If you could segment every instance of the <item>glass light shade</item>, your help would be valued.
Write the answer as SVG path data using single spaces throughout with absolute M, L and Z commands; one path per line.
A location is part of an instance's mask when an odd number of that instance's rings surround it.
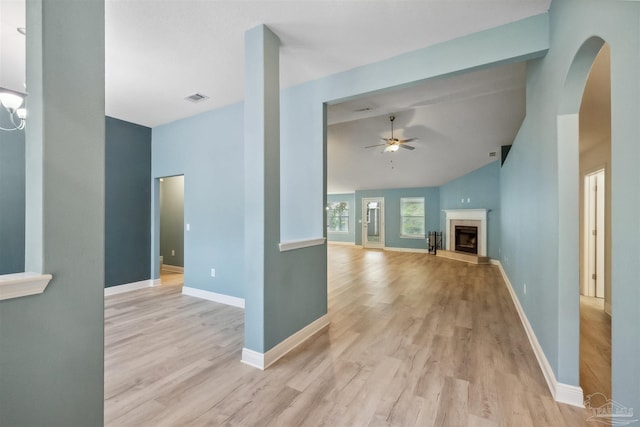
M 384 152 L 394 152 L 398 151 L 399 147 L 399 145 L 394 144 L 392 145 L 387 145 L 389 146 L 385 147 Z
M 22 105 L 23 101 L 23 97 L 17 94 L 9 92 L 4 92 L 0 91 L 0 102 L 11 114 L 15 111 Z

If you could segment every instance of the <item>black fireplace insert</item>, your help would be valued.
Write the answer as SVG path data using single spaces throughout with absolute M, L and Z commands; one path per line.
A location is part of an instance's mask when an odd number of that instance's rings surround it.
M 473 226 L 461 226 L 455 225 L 455 251 L 477 254 L 478 252 L 478 228 Z

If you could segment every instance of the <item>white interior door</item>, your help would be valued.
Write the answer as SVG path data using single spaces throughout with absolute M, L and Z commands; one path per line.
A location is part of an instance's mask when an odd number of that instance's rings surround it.
M 595 296 L 601 299 L 605 297 L 605 238 L 605 198 L 604 171 L 600 171 L 595 175 L 596 181 L 596 228 L 595 263 L 596 265 Z
M 384 198 L 364 198 L 362 202 L 362 240 L 364 248 L 384 248 Z
M 584 273 L 585 279 L 584 294 L 588 296 L 593 296 L 604 299 L 605 277 L 605 201 L 604 170 L 585 176 L 585 266 Z

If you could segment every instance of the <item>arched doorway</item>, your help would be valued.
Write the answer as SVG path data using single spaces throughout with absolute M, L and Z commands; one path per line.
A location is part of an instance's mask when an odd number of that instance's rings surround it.
M 578 328 L 579 346 L 564 342 L 559 351 L 577 352 L 569 356 L 576 361 L 576 373 L 585 396 L 597 392 L 611 396 L 611 323 L 604 309 L 611 313 L 611 202 L 611 112 L 609 48 L 600 37 L 592 37 L 581 46 L 573 60 L 566 78 L 558 112 L 558 156 L 559 218 L 559 261 L 558 268 L 561 287 L 560 307 L 574 307 L 569 312 L 573 314 L 561 318 L 561 328 Z M 599 195 L 595 191 L 595 182 L 600 182 Z M 600 222 L 600 230 L 595 231 L 596 222 Z

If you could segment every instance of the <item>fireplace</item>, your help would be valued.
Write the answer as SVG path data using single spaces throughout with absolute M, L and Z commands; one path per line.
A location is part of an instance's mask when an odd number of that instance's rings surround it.
M 445 222 L 446 231 L 443 236 L 445 240 L 445 249 L 449 251 L 458 251 L 476 255 L 482 257 L 487 257 L 487 209 L 459 209 L 457 210 L 444 210 L 446 215 Z M 460 248 L 456 245 L 458 238 L 456 230 L 457 227 L 470 227 L 475 228 L 475 249 L 470 251 L 471 248 Z M 462 237 L 468 240 L 462 244 L 468 246 L 471 238 L 468 233 L 462 233 L 467 235 Z
M 478 254 L 478 227 L 473 226 L 455 225 L 455 251 L 465 252 L 474 254 Z

